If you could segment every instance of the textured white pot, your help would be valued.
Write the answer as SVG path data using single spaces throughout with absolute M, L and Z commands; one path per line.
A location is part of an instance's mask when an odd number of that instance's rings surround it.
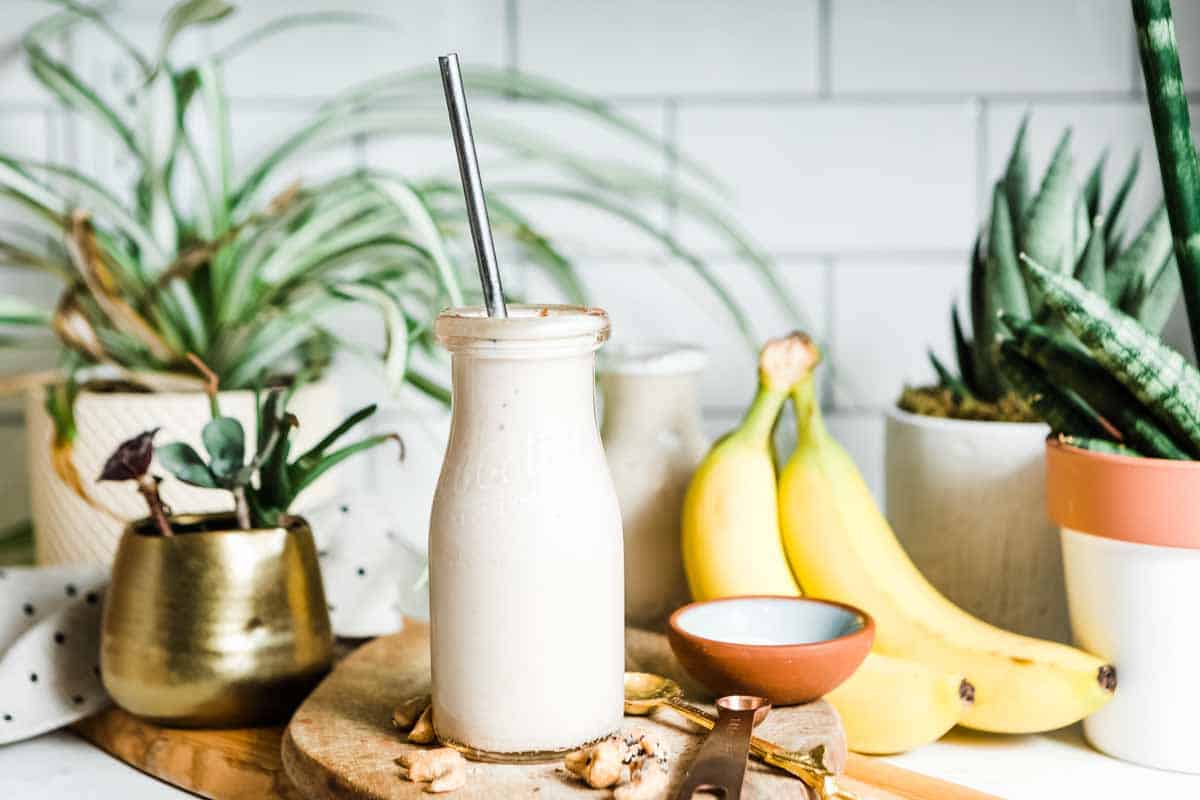
M 101 483 L 96 481 L 103 464 L 119 443 L 149 428 L 161 428 L 155 442 L 185 441 L 203 453 L 200 432 L 210 416 L 207 398 L 201 393 L 102 393 L 82 392 L 76 400 L 75 415 L 78 432 L 74 447 L 74 462 L 87 492 L 127 521 L 146 516 L 146 505 L 131 483 Z M 50 456 L 55 426 L 43 407 L 43 392 L 36 391 L 27 396 L 26 413 L 31 500 L 35 531 L 38 564 L 83 563 L 110 564 L 124 523 L 100 513 L 75 494 L 54 471 Z M 328 380 L 300 387 L 288 407 L 301 421 L 292 450 L 297 453 L 314 444 L 341 419 L 335 386 Z M 232 509 L 229 493 L 186 486 L 155 465 L 153 471 L 164 478 L 161 488 L 163 498 L 175 511 L 191 513 L 205 513 Z M 221 412 L 241 421 L 251 442 L 256 434 L 253 393 L 247 390 L 220 393 Z M 311 486 L 299 501 L 301 508 L 332 497 L 336 489 L 336 472 L 331 471 Z
M 1070 635 L 1057 530 L 1046 514 L 1044 450 L 1048 427 L 1039 423 L 980 422 L 927 417 L 894 409 L 887 414 L 885 445 L 887 516 L 908 554 L 932 584 L 959 606 L 990 623 L 1023 634 L 1066 642 Z
M 1159 546 L 1120 541 L 1064 528 L 1061 535 L 1072 628 L 1079 646 L 1111 661 L 1117 668 L 1117 691 L 1110 702 L 1083 722 L 1085 736 L 1095 748 L 1122 759 L 1159 768 L 1200 774 L 1200 743 L 1195 728 L 1200 715 L 1200 689 L 1195 670 L 1200 661 L 1200 637 L 1196 633 L 1195 615 L 1200 606 L 1200 550 Z

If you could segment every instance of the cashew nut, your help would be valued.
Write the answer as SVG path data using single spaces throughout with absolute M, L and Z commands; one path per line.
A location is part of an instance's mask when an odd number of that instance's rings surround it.
M 425 708 L 408 734 L 407 740 L 412 743 L 419 744 L 428 744 L 434 742 L 436 738 L 433 725 L 433 720 L 432 705 Z
M 582 778 L 593 788 L 607 788 L 617 783 L 621 778 L 624 765 L 621 743 L 618 739 L 609 738 L 587 748 L 569 753 L 564 760 L 564 766 L 571 772 Z
M 431 704 L 431 696 L 426 694 L 413 697 L 400 704 L 393 713 L 392 722 L 395 727 L 402 730 L 408 730 L 412 728 L 424 712 Z
M 407 771 L 407 779 L 414 782 L 430 782 L 425 791 L 432 793 L 446 793 L 460 788 L 466 784 L 466 761 L 459 752 L 451 748 L 439 748 L 430 750 L 413 750 L 403 753 L 397 760 Z
M 650 759 L 642 759 L 634 764 L 629 782 L 615 789 L 612 800 L 655 800 L 665 795 L 668 785 L 668 776 L 662 767 L 657 761 Z

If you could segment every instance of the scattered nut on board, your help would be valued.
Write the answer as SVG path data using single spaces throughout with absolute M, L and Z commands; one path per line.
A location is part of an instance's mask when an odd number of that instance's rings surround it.
M 619 786 L 614 791 L 613 800 L 656 800 L 664 796 L 668 787 L 668 777 L 666 772 L 656 759 L 641 759 L 632 768 L 629 782 Z
M 446 793 L 463 787 L 466 782 L 466 761 L 459 752 L 451 748 L 409 750 L 395 760 L 406 769 L 405 777 L 412 782 L 429 782 L 426 791 L 432 793 Z
M 620 739 L 608 738 L 592 746 L 568 754 L 564 760 L 564 764 L 568 770 L 582 778 L 593 788 L 607 788 L 613 786 L 621 779 L 624 766 L 622 749 Z
M 407 731 L 413 727 L 426 709 L 430 707 L 432 701 L 429 693 L 408 699 L 399 705 L 393 713 L 392 722 L 396 728 Z
M 661 796 L 667 788 L 667 774 L 668 754 L 663 744 L 638 728 L 630 732 L 612 736 L 592 746 L 567 754 L 563 766 L 570 772 L 582 778 L 592 788 L 618 787 L 614 790 L 614 800 L 646 800 Z
M 429 744 L 434 742 L 436 738 L 433 725 L 433 719 L 432 706 L 428 706 L 420 715 L 416 722 L 409 733 L 407 739 L 410 743 L 421 744 Z

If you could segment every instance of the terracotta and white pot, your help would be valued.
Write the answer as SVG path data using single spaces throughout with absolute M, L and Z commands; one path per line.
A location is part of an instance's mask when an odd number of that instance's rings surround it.
M 1200 751 L 1195 726 L 1200 716 L 1200 682 L 1195 678 L 1200 661 L 1200 637 L 1195 634 L 1200 598 L 1200 463 L 1120 456 L 1090 452 L 1051 440 L 1046 445 L 1048 510 L 1060 526 L 1071 624 L 1078 645 L 1116 665 L 1118 685 L 1112 701 L 1083 722 L 1085 736 L 1094 747 L 1115 757 L 1153 767 L 1200 774 Z
M 990 623 L 1018 633 L 1065 642 L 1070 638 L 1058 535 L 1045 513 L 1044 444 L 1049 428 L 1041 423 L 986 422 L 928 417 L 894 409 L 887 414 L 885 444 L 887 518 L 910 556 L 928 580 L 954 603 Z
M 81 563 L 110 564 L 126 522 L 146 516 L 145 503 L 132 484 L 96 482 L 105 461 L 119 443 L 149 428 L 161 428 L 155 442 L 185 441 L 203 453 L 199 434 L 210 416 L 207 397 L 201 393 L 118 393 L 81 392 L 74 405 L 77 430 L 72 459 L 89 494 L 116 514 L 116 519 L 95 510 L 62 481 L 51 462 L 54 423 L 43 408 L 44 394 L 39 390 L 27 395 L 26 414 L 31 499 L 38 564 Z M 295 451 L 301 452 L 342 420 L 336 390 L 332 382 L 324 381 L 302 386 L 293 396 L 289 408 L 302 422 L 295 435 Z M 156 466 L 153 471 L 164 478 L 160 491 L 167 504 L 180 512 L 209 513 L 232 510 L 229 493 L 184 485 Z M 252 441 L 256 430 L 253 392 L 233 391 L 219 393 L 222 413 L 238 418 Z M 336 473 L 331 471 L 306 491 L 298 502 L 302 508 L 333 497 L 336 487 Z

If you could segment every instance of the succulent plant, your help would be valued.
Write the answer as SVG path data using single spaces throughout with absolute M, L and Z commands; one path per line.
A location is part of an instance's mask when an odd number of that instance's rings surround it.
M 349 169 L 316 183 L 272 189 L 296 162 L 363 136 L 411 138 L 443 134 L 447 121 L 435 67 L 382 75 L 334 96 L 301 125 L 251 160 L 235 150 L 223 74 L 226 65 L 262 40 L 307 25 L 381 25 L 377 17 L 350 12 L 288 15 L 243 34 L 196 63 L 185 63 L 173 45 L 180 33 L 195 25 L 218 26 L 236 10 L 223 0 L 186 0 L 172 7 L 162 23 L 161 42 L 153 53 L 137 49 L 102 11 L 75 0 L 50 0 L 58 11 L 26 32 L 21 44 L 34 77 L 61 103 L 92 124 L 88 132 L 109 137 L 138 167 L 132 187 L 108 186 L 67 164 L 36 162 L 0 154 L 0 194 L 15 200 L 28 214 L 0 227 L 0 266 L 41 271 L 61 280 L 64 289 L 56 308 L 43 308 L 21 297 L 0 297 L 0 336 L 50 328 L 66 350 L 68 372 L 100 363 L 153 390 L 155 375 L 188 372 L 187 354 L 195 353 L 218 374 L 225 389 L 250 388 L 264 372 L 289 375 L 321 367 L 333 349 L 355 349 L 331 332 L 329 314 L 349 304 L 374 308 L 385 323 L 387 339 L 383 361 L 388 379 L 449 401 L 430 325 L 440 308 L 478 301 L 465 235 L 467 223 L 448 139 L 446 177 L 421 178 L 386 169 Z M 499 148 L 505 159 L 551 167 L 554 178 L 489 180 L 490 215 L 500 244 L 523 264 L 542 272 L 573 302 L 587 302 L 587 292 L 573 261 L 520 208 L 536 198 L 594 209 L 621 220 L 677 258 L 711 289 L 755 348 L 749 320 L 700 256 L 641 211 L 644 202 L 671 199 L 680 212 L 717 234 L 764 281 L 793 317 L 798 312 L 770 263 L 723 212 L 724 187 L 701 166 L 609 106 L 545 80 L 504 69 L 467 70 L 472 95 L 555 106 L 624 137 L 631 149 L 666 152 L 693 189 L 629 165 L 602 163 L 550 135 L 517 124 L 482 103 L 474 110 L 478 141 Z M 92 25 L 130 62 L 140 82 L 125 101 L 115 102 L 54 54 L 50 39 L 72 25 Z M 429 357 L 420 366 L 409 361 L 413 349 Z
M 1042 283 L 1023 270 L 1020 259 L 1024 256 L 1052 270 L 1057 275 L 1073 277 L 1112 306 L 1154 332 L 1161 330 L 1179 294 L 1179 277 L 1171 255 L 1171 234 L 1165 210 L 1159 207 L 1127 244 L 1123 226 L 1129 195 L 1138 173 L 1139 159 L 1135 157 L 1123 174 L 1111 201 L 1104 207 L 1102 193 L 1107 153 L 1098 159 L 1081 187 L 1074 183 L 1070 128 L 1063 132 L 1035 192 L 1031 184 L 1027 138 L 1029 116 L 1022 121 L 1003 175 L 994 185 L 990 216 L 972 251 L 969 286 L 970 330 L 969 336 L 956 306 L 950 311 L 958 369 L 956 374 L 930 352 L 939 383 L 937 390 L 905 390 L 900 406 L 919 412 L 937 411 L 949 404 L 954 415 L 999 419 L 1035 418 L 1043 411 L 1012 400 L 1028 395 L 1028 385 L 1013 383 L 1011 366 L 1006 368 L 995 340 L 1007 333 L 1000 319 L 1063 331 L 1063 324 L 1044 295 Z
M 156 489 L 161 479 L 149 473 L 155 454 L 161 466 L 182 482 L 202 488 L 227 490 L 232 494 L 238 527 L 243 530 L 280 526 L 286 522 L 287 511 L 297 496 L 316 479 L 349 457 L 389 441 L 401 442 L 396 434 L 377 434 L 340 447 L 334 446 L 350 430 L 373 414 L 377 406 L 369 405 L 352 414 L 306 452 L 292 459 L 290 451 L 290 434 L 300 423 L 286 408 L 292 390 L 279 388 L 256 394 L 256 419 L 258 431 L 253 456 L 247 459 L 246 433 L 239 420 L 221 415 L 214 387 L 210 393 L 214 417 L 204 426 L 201 436 L 207 459 L 185 442 L 173 442 L 155 448 L 152 443 L 158 429 L 147 431 L 121 444 L 107 461 L 99 479 L 105 481 L 134 481 L 145 499 L 160 536 L 174 535 L 170 525 L 171 510 L 166 507 Z
M 1147 228 L 1117 260 L 1116 272 L 1107 268 L 1102 282 L 1089 269 L 1070 277 L 1029 255 L 1022 256 L 1025 276 L 1044 300 L 1045 326 L 1011 314 L 1002 315 L 1001 324 L 1006 330 L 994 353 L 1009 383 L 1025 395 L 1056 433 L 1071 444 L 1104 453 L 1181 460 L 1200 460 L 1200 372 L 1184 356 L 1161 341 L 1158 334 L 1181 284 L 1193 342 L 1200 347 L 1200 171 L 1193 139 L 1168 0 L 1132 0 L 1133 11 L 1164 190 L 1166 213 L 1158 213 Z M 1153 266 L 1173 245 L 1175 265 L 1168 259 L 1154 275 L 1133 265 Z M 1168 227 L 1166 242 L 1157 230 Z

